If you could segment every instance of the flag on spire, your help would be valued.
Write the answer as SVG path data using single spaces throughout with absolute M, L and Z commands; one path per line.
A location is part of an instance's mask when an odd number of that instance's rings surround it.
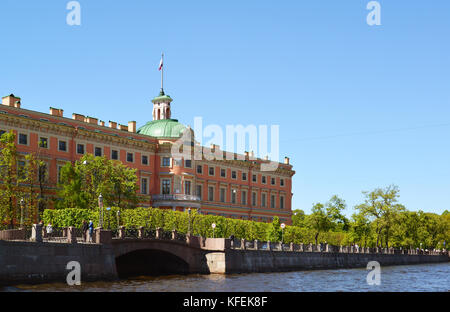
M 159 70 L 161 71 L 163 67 L 163 59 L 162 57 L 159 65 Z

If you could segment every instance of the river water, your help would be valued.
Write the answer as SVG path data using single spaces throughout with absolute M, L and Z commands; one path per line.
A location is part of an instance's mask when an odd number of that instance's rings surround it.
M 70 287 L 66 284 L 48 284 L 33 286 L 20 285 L 1 289 L 3 291 L 58 291 L 120 292 L 245 292 L 339 292 L 360 291 L 364 292 L 371 291 L 398 292 L 450 292 L 450 263 L 381 267 L 381 285 L 368 285 L 367 280 L 368 270 L 362 269 L 321 270 L 280 273 L 266 273 L 221 275 L 217 274 L 207 275 L 192 275 L 182 276 L 178 275 L 159 277 L 144 277 L 114 282 L 102 282 L 84 283 L 80 286 Z

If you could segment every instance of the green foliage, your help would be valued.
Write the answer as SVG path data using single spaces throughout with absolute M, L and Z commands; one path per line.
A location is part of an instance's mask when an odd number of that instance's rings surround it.
M 60 180 L 58 184 L 59 190 L 58 196 L 63 199 L 57 203 L 57 208 L 76 207 L 86 209 L 95 209 L 98 205 L 98 197 L 102 193 L 104 206 L 117 206 L 122 208 L 135 207 L 137 200 L 136 192 L 137 184 L 136 170 L 127 167 L 119 161 L 109 160 L 104 157 L 95 157 L 91 154 L 87 154 L 74 164 L 68 163 L 62 168 Z

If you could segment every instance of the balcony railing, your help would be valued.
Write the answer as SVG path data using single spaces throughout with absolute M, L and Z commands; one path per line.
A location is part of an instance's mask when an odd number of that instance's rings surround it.
M 164 194 L 160 195 L 152 195 L 152 199 L 155 201 L 171 200 L 180 201 L 200 201 L 200 197 L 195 195 L 177 194 Z

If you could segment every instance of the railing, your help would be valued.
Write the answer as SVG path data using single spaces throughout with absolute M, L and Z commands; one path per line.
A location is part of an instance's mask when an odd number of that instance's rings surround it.
M 152 195 L 152 200 L 155 201 L 171 200 L 182 201 L 200 201 L 200 197 L 195 195 L 177 194 L 164 194 L 160 195 Z
M 321 244 L 317 245 L 309 244 L 287 244 L 279 242 L 251 241 L 236 239 L 230 241 L 231 249 L 240 250 L 256 250 L 292 252 L 310 252 L 333 253 L 350 253 L 373 254 L 390 254 L 395 255 L 399 254 L 408 255 L 446 255 L 450 256 L 449 250 L 431 250 L 388 248 L 376 248 L 349 246 L 335 246 L 327 244 Z
M 225 243 L 226 249 L 257 250 L 289 252 L 310 252 L 333 253 L 383 254 L 402 255 L 450 255 L 449 250 L 440 250 L 392 248 L 374 248 L 355 246 L 336 246 L 324 243 L 319 245 L 307 244 L 284 244 L 280 242 L 252 241 L 234 238 Z M 205 246 L 205 238 L 197 239 L 190 238 L 185 234 L 179 233 L 175 230 L 169 231 L 165 231 L 161 228 L 155 229 L 140 227 L 142 228 L 128 228 L 122 227 L 111 231 L 112 236 L 115 240 L 124 239 L 145 239 L 170 240 L 185 243 L 200 242 L 203 247 Z M 49 232 L 46 226 L 42 226 L 42 238 L 44 242 L 55 242 L 66 243 L 70 241 L 69 228 L 53 228 Z M 30 240 L 32 233 L 32 227 L 28 226 L 21 228 L 0 231 L 0 240 L 8 240 L 12 241 L 17 240 L 22 241 Z M 76 228 L 72 228 L 72 242 L 83 242 L 81 229 Z

